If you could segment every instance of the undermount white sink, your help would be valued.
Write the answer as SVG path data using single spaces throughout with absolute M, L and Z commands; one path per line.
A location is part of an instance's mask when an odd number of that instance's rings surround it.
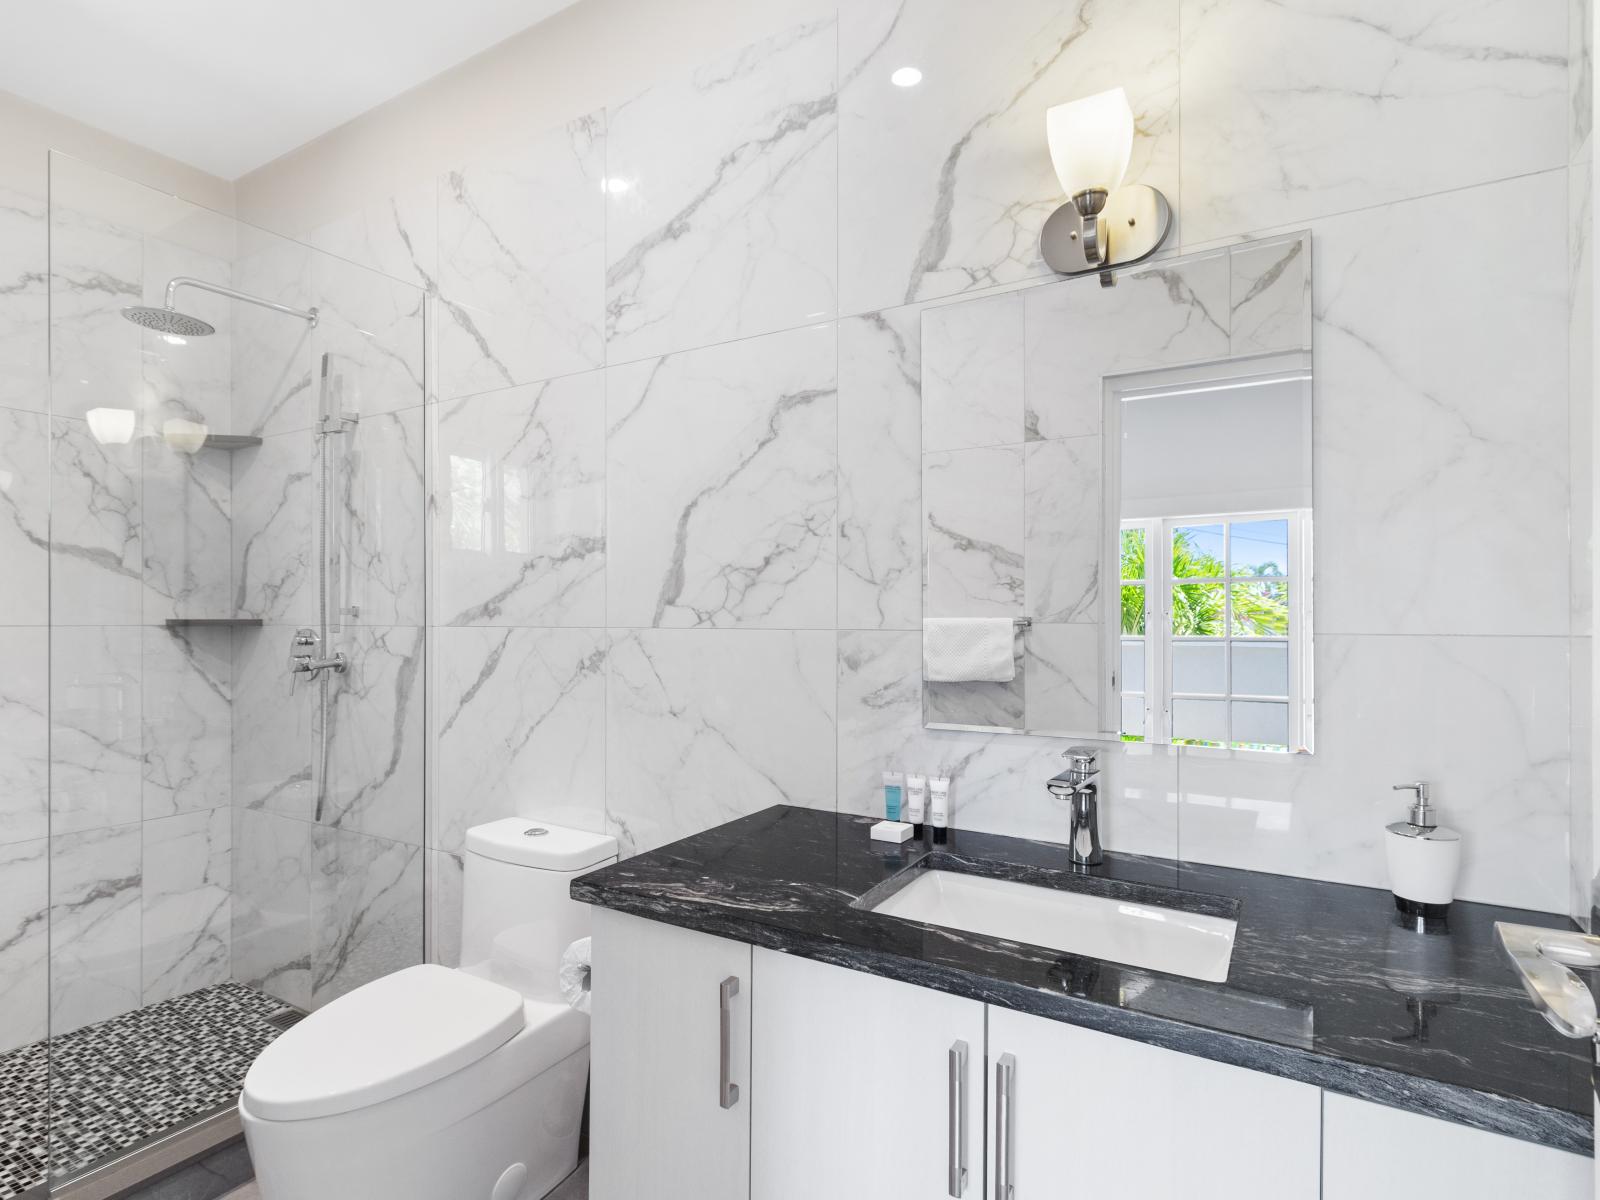
M 1236 920 L 1083 893 L 930 868 L 871 908 L 876 913 L 1211 982 L 1224 982 L 1227 977 L 1237 926 Z

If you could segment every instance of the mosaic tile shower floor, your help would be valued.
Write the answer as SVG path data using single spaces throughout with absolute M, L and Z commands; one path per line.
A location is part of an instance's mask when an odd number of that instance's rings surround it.
M 281 1030 L 266 1019 L 284 1009 L 280 1001 L 242 984 L 228 982 L 168 1000 L 55 1038 L 0 1055 L 0 1200 L 22 1196 L 45 1183 L 46 1170 L 53 1177 L 68 1175 L 235 1101 L 250 1062 Z

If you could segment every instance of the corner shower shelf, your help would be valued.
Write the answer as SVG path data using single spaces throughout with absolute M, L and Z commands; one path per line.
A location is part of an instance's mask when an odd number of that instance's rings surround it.
M 236 628 L 259 627 L 263 626 L 263 619 L 252 617 L 197 618 L 186 618 L 176 617 L 166 619 L 164 623 L 166 628 L 173 629 L 188 627 L 232 627 Z
M 228 452 L 263 445 L 263 438 L 250 435 L 234 435 L 209 433 L 206 437 L 201 449 Z

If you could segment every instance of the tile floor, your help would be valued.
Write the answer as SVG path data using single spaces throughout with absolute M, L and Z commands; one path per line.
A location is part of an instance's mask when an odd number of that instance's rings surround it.
M 43 1182 L 46 1173 L 57 1179 L 234 1102 L 250 1062 L 281 1030 L 266 1019 L 284 1008 L 279 1001 L 242 984 L 229 981 L 0 1055 L 0 1200 L 20 1196 Z M 50 1146 L 48 1165 L 43 1150 Z

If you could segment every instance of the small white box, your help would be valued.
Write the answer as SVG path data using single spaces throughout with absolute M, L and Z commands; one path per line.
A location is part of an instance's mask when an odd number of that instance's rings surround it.
M 894 843 L 903 843 L 913 838 L 914 830 L 911 824 L 900 822 L 884 821 L 878 822 L 871 827 L 870 834 L 872 840 L 879 840 Z

